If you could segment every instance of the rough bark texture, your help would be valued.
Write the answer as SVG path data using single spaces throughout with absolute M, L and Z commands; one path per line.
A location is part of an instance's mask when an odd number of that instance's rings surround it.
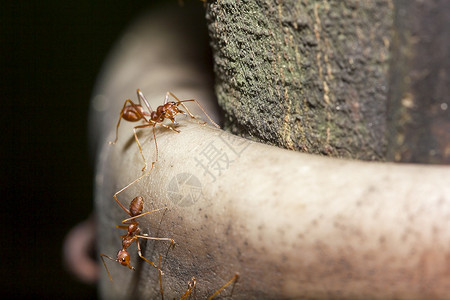
M 435 163 L 450 163 L 450 58 L 450 2 L 445 0 L 423 1 L 414 1 L 398 0 L 396 4 L 395 17 L 395 32 L 393 40 L 392 62 L 390 70 L 390 81 L 388 115 L 388 136 L 389 140 L 387 156 L 389 160 L 408 162 Z
M 393 4 L 391 0 L 362 1 L 266 1 L 215 1 L 208 4 L 207 17 L 215 62 L 216 90 L 219 102 L 226 114 L 225 127 L 234 133 L 263 142 L 310 153 L 319 153 L 337 157 L 348 157 L 369 160 L 379 160 L 384 158 L 385 146 L 385 120 L 388 81 L 389 51 L 393 21 Z

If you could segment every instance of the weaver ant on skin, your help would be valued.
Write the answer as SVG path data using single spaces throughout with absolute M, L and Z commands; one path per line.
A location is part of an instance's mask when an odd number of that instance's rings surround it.
M 118 199 L 117 195 L 147 175 L 152 171 L 154 165 L 153 161 L 152 167 L 148 172 L 129 184 L 114 195 L 114 198 L 118 204 L 130 217 L 122 221 L 121 223 L 126 225 L 119 225 L 115 227 L 128 230 L 127 234 L 121 236 L 122 242 L 122 249 L 118 251 L 116 259 L 102 253 L 100 256 L 107 272 L 110 280 L 113 281 L 104 259 L 105 257 L 113 261 L 115 261 L 133 270 L 135 269 L 130 263 L 130 255 L 127 249 L 134 242 L 136 242 L 139 257 L 159 270 L 160 276 L 162 275 L 160 268 L 142 255 L 139 238 L 164 241 L 171 241 L 171 247 L 176 243 L 172 238 L 161 238 L 151 237 L 146 234 L 140 234 L 140 230 L 139 223 L 136 219 L 151 213 L 165 209 L 168 207 L 164 207 L 143 213 L 144 199 L 140 196 L 135 197 L 131 202 L 128 210 Z
M 215 127 L 220 128 L 209 116 L 196 99 L 181 100 L 175 96 L 172 92 L 167 92 L 165 97 L 164 104 L 157 107 L 157 108 L 154 112 L 144 95 L 138 88 L 137 91 L 137 95 L 139 104 L 136 104 L 129 99 L 126 100 L 120 113 L 119 119 L 116 128 L 116 137 L 114 141 L 109 142 L 109 144 L 115 144 L 118 139 L 118 130 L 122 119 L 131 122 L 135 122 L 143 120 L 145 124 L 136 126 L 133 128 L 135 140 L 139 148 L 140 153 L 144 161 L 144 166 L 142 171 L 145 171 L 147 167 L 147 161 L 143 154 L 142 148 L 136 133 L 137 129 L 149 127 L 153 127 L 153 135 L 155 143 L 156 153 L 156 161 L 158 161 L 158 148 L 156 140 L 155 127 L 159 125 L 169 129 L 177 133 L 181 131 L 162 123 L 166 119 L 171 120 L 173 124 L 177 124 L 174 118 L 179 112 L 194 119 L 201 125 L 205 125 L 208 123 L 199 121 L 189 110 L 184 103 L 189 102 L 194 102 L 203 112 L 209 120 Z M 169 101 L 169 96 L 175 99 L 177 101 Z M 145 111 L 142 103 L 143 101 L 148 111 Z M 179 105 L 183 107 L 185 111 L 179 108 Z

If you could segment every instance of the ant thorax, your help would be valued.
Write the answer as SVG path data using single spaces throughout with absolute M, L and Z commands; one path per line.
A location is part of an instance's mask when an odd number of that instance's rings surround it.
M 152 111 L 150 115 L 150 119 L 154 122 L 159 123 L 164 121 L 164 113 L 160 111 L 159 106 L 157 111 Z

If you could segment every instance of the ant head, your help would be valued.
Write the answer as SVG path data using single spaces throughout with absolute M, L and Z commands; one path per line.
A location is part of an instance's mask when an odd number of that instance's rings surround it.
M 116 259 L 121 265 L 129 267 L 130 269 L 134 269 L 130 264 L 130 257 L 129 253 L 125 250 L 124 251 L 123 249 L 119 251 L 117 255 L 117 259 Z

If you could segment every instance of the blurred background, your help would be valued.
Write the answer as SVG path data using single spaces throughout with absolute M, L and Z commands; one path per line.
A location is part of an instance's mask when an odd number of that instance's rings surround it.
M 89 153 L 87 135 L 87 120 L 90 97 L 103 62 L 114 43 L 135 17 L 142 12 L 160 5 L 163 1 L 51 1 L 2 1 L 0 9 L 0 49 L 1 141 L 0 152 L 1 164 L 0 183 L 2 240 L 0 249 L 2 274 L 0 294 L 9 298 L 61 297 L 65 299 L 76 298 L 88 299 L 97 297 L 95 286 L 83 284 L 65 270 L 62 254 L 63 240 L 68 231 L 79 222 L 87 218 L 93 209 L 93 163 Z

